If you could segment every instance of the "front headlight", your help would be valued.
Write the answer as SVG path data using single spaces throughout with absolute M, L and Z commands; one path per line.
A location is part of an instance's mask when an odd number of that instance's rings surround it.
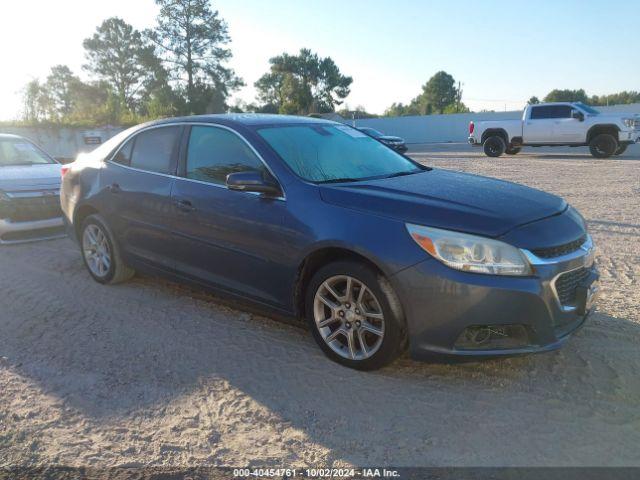
M 622 120 L 625 126 L 629 128 L 633 128 L 636 126 L 635 121 L 635 119 L 631 118 L 624 118 Z
M 450 267 L 462 271 L 498 275 L 522 276 L 531 275 L 531 267 L 523 253 L 517 248 L 503 242 L 487 238 L 445 230 L 410 224 L 405 225 L 411 236 L 418 245 L 435 258 Z

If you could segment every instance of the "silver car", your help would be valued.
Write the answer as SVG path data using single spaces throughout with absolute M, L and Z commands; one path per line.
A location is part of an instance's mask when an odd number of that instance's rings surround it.
M 59 196 L 61 175 L 61 165 L 31 141 L 16 135 L 0 134 L 0 244 L 7 244 L 54 238 L 64 235 L 64 227 L 61 213 Z

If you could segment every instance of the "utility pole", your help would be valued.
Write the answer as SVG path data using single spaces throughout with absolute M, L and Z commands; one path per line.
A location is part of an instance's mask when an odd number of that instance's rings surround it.
M 461 108 L 462 89 L 463 83 L 459 81 L 458 80 L 457 96 L 456 109 L 456 113 L 459 113 Z

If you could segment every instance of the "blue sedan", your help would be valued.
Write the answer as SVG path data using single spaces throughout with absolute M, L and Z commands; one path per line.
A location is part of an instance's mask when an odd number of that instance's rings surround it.
M 311 118 L 264 115 L 212 115 L 159 120 L 126 130 L 64 169 L 61 203 L 70 234 L 77 241 L 90 276 L 104 285 L 128 280 L 136 271 L 156 273 L 215 290 L 219 294 L 307 322 L 318 345 L 331 359 L 350 367 L 369 371 L 384 366 L 408 348 L 413 358 L 498 356 L 545 351 L 559 347 L 587 319 L 597 294 L 598 275 L 594 265 L 593 244 L 581 215 L 559 197 L 513 183 L 426 167 L 393 151 L 363 132 L 342 124 Z

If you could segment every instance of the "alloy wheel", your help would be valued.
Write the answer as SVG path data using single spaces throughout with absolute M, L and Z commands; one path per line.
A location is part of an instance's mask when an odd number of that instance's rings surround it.
M 83 235 L 83 252 L 87 265 L 92 273 L 99 278 L 104 278 L 109 272 L 112 260 L 108 241 L 104 232 L 96 224 L 89 224 L 85 229 Z
M 342 357 L 349 360 L 363 360 L 372 356 L 378 351 L 383 341 L 385 329 L 385 319 L 380 303 L 370 288 L 360 281 L 350 276 L 344 275 L 338 275 L 327 279 L 318 287 L 314 299 L 314 316 L 315 324 L 321 336 L 327 345 L 335 352 Z

